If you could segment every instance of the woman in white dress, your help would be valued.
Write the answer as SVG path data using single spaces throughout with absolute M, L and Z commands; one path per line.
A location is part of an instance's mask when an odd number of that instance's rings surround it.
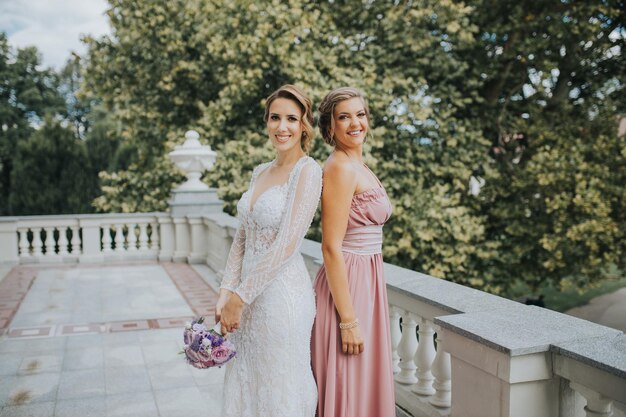
M 264 118 L 269 137 L 276 151 L 276 160 L 258 166 L 254 169 L 249 188 L 242 196 L 237 206 L 240 224 L 236 232 L 225 269 L 216 310 L 216 319 L 221 322 L 222 330 L 228 332 L 238 351 L 237 355 L 226 367 L 223 400 L 222 417 L 314 417 L 316 409 L 317 392 L 310 364 L 310 337 L 315 314 L 315 303 L 311 280 L 300 252 L 300 247 L 317 208 L 321 191 L 322 172 L 318 164 L 305 153 L 313 136 L 313 119 L 311 101 L 294 85 L 284 85 L 267 99 Z

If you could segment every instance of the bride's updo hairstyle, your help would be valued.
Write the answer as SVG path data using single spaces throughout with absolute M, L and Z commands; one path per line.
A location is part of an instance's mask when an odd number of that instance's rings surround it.
M 319 115 L 318 126 L 323 139 L 329 145 L 334 147 L 336 143 L 334 136 L 334 113 L 336 105 L 342 101 L 357 97 L 362 100 L 368 123 L 370 119 L 370 114 L 368 105 L 364 95 L 360 90 L 352 87 L 340 87 L 329 92 L 323 99 L 318 108 Z M 369 128 L 368 130 L 368 136 L 370 133 Z
M 278 98 L 283 98 L 288 99 L 296 103 L 300 109 L 302 113 L 301 119 L 302 127 L 301 147 L 306 152 L 308 152 L 310 147 L 310 143 L 314 136 L 314 130 L 313 126 L 314 120 L 313 116 L 312 103 L 308 96 L 305 95 L 304 92 L 294 85 L 286 84 L 281 87 L 272 93 L 266 100 L 264 116 L 263 120 L 267 123 L 269 116 L 270 105 Z

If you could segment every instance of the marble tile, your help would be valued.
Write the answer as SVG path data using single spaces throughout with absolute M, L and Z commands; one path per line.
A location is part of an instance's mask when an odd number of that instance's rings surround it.
M 89 369 L 102 368 L 104 365 L 104 351 L 102 347 L 97 345 L 95 346 L 87 347 L 76 349 L 66 349 L 63 364 L 63 370 L 68 371 Z
M 107 417 L 106 406 L 106 401 L 104 396 L 98 396 L 94 397 L 65 400 L 59 400 L 56 405 L 55 416 L 64 417 Z
M 146 367 L 142 365 L 133 366 L 110 368 L 105 368 L 105 376 L 106 394 L 111 395 L 129 393 L 150 392 L 152 387 L 149 375 Z
M 17 374 L 19 368 L 23 359 L 23 353 L 4 353 L 0 355 L 0 376 L 7 375 L 12 375 Z
M 139 340 L 142 345 L 148 345 L 161 343 L 170 341 L 175 340 L 182 339 L 184 325 L 189 321 L 182 320 L 182 324 L 178 327 L 173 328 L 159 329 L 152 330 L 148 332 L 137 332 L 137 336 Z
M 188 366 L 194 380 L 199 387 L 211 386 L 211 390 L 216 387 L 222 386 L 224 381 L 225 367 L 220 368 L 216 367 L 207 369 L 198 369 L 194 368 L 190 365 L 186 365 Z
M 98 347 L 103 345 L 103 335 L 99 334 L 83 334 L 79 335 L 74 335 L 70 337 L 67 337 L 66 348 L 67 350 L 80 349 L 92 347 Z
M 93 369 L 61 372 L 61 375 L 58 390 L 58 399 L 72 399 L 94 397 L 103 396 L 105 392 L 104 368 Z
M 154 417 L 159 415 L 158 412 L 155 399 L 152 392 L 142 392 L 138 393 L 111 395 L 107 395 L 106 401 L 107 417 Z
M 145 363 L 141 348 L 139 345 L 122 345 L 118 346 L 108 346 L 104 348 L 104 364 L 106 368 L 115 367 L 122 367 L 138 365 L 142 365 Z
M 21 405 L 33 403 L 54 401 L 60 381 L 60 373 L 43 373 L 41 374 L 19 376 L 13 379 L 9 390 L 4 400 L 7 405 Z
M 148 367 L 148 371 L 153 389 L 157 390 L 164 389 L 170 389 L 193 385 L 194 381 L 188 365 L 181 356 L 180 360 L 153 365 Z
M 41 403 L 37 403 L 19 406 L 8 406 L 2 409 L 0 413 L 0 417 L 54 417 L 55 402 L 43 402 Z
M 65 347 L 65 338 L 53 338 L 49 337 L 43 338 L 16 338 L 6 337 L 0 344 L 0 354 L 7 353 L 22 353 L 22 354 L 39 352 L 43 353 L 47 353 L 59 351 L 63 351 Z
M 61 352 L 48 354 L 32 355 L 25 356 L 22 361 L 17 374 L 24 375 L 29 375 L 50 372 L 59 373 L 61 371 L 63 360 L 63 353 Z
M 139 342 L 138 332 L 117 332 L 113 333 L 106 333 L 102 335 L 103 346 L 115 346 L 138 345 Z
M 165 390 L 155 390 L 154 393 L 160 417 L 179 417 L 189 415 L 200 415 L 208 417 L 212 416 L 216 417 L 220 415 L 220 410 L 207 410 L 207 402 L 205 398 L 205 393 L 203 393 L 196 387 L 188 387 Z
M 180 348 L 179 343 L 174 340 L 169 340 L 158 344 L 150 345 L 143 345 L 142 348 L 146 364 L 151 365 L 169 362 L 181 359 L 180 354 L 179 356 Z

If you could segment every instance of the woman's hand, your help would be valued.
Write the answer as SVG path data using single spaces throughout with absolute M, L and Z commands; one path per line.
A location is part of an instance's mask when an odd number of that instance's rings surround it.
M 232 293 L 231 291 L 224 289 L 220 289 L 220 293 L 215 309 L 215 323 L 216 323 L 220 322 L 222 310 Z
M 221 310 L 221 315 L 220 320 L 222 332 L 225 334 L 230 333 L 239 328 L 244 302 L 237 293 L 233 293 L 228 299 L 228 300 Z M 216 313 L 217 315 L 217 308 Z
M 343 352 L 352 355 L 358 355 L 364 351 L 364 342 L 360 332 L 360 328 L 358 325 L 354 327 L 349 329 L 341 329 L 342 348 Z

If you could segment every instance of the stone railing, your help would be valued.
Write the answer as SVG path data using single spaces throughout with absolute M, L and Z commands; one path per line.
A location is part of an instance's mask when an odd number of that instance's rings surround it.
M 410 416 L 494 417 L 533 417 L 626 416 L 626 335 L 618 331 L 541 308 L 528 306 L 389 264 L 385 264 L 390 310 L 391 338 L 396 384 L 396 403 Z M 189 215 L 173 215 L 166 213 L 10 217 L 0 218 L 0 264 L 19 264 L 41 262 L 100 262 L 114 260 L 145 259 L 206 264 L 220 276 L 237 226 L 237 219 L 220 212 Z M 312 277 L 322 264 L 320 244 L 305 240 L 301 251 Z
M 156 259 L 160 246 L 159 221 L 170 222 L 170 216 L 164 213 L 143 213 L 139 214 L 114 214 L 0 217 L 0 263 L 6 263 L 91 262 L 98 262 L 110 260 Z

